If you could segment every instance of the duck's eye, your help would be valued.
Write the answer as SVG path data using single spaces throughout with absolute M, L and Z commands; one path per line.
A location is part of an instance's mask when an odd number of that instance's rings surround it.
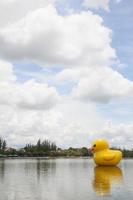
M 94 144 L 93 147 L 96 147 L 96 144 Z

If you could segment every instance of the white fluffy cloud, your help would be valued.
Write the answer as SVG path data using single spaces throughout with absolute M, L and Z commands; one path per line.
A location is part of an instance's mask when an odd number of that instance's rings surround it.
M 17 78 L 14 73 L 12 64 L 4 61 L 0 61 L 0 135 L 4 137 L 7 141 L 9 145 L 21 145 L 27 142 L 28 138 L 31 142 L 42 135 L 40 135 L 43 131 L 50 129 L 46 126 L 51 127 L 51 122 L 55 129 L 57 125 L 56 122 L 56 118 L 58 115 L 58 113 L 54 113 L 56 114 L 51 116 L 54 118 L 50 118 L 51 115 L 49 110 L 53 109 L 58 102 L 60 98 L 58 93 L 55 87 L 50 87 L 44 83 L 39 83 L 33 80 L 29 80 L 24 83 L 18 83 Z
M 133 93 L 133 82 L 125 78 L 119 73 L 116 71 L 115 71 L 108 67 L 104 67 L 106 68 L 99 68 L 95 70 L 89 70 L 87 74 L 87 70 L 86 69 L 85 74 L 82 79 L 82 73 L 80 74 L 81 76 L 81 78 L 76 88 L 73 89 L 73 96 L 77 98 L 81 99 L 85 101 L 91 100 L 91 101 L 104 103 L 108 102 L 112 99 L 115 98 L 131 96 Z
M 109 10 L 109 0 L 84 0 L 83 2 L 83 6 L 87 8 L 92 8 L 97 9 L 102 8 L 106 10 Z
M 16 80 L 16 77 L 13 72 L 13 68 L 12 64 L 11 64 L 8 62 L 1 60 L 0 61 L 0 83 L 3 82 L 11 82 Z
M 133 138 L 132 140 L 133 125 L 132 123 L 128 123 L 124 124 L 125 123 L 114 124 L 110 122 L 108 123 L 106 123 L 103 128 L 101 135 L 102 138 L 106 138 L 111 142 L 111 146 L 127 148 L 127 149 L 131 149 L 132 148 Z
M 35 143 L 39 138 L 44 139 L 49 139 L 52 141 L 56 141 L 57 144 L 62 147 L 75 146 L 81 146 L 85 145 L 87 146 L 92 139 L 93 132 L 97 130 L 96 128 L 100 127 L 102 123 L 102 119 L 97 112 L 95 106 L 91 104 L 86 105 L 80 102 L 76 102 L 68 98 L 62 98 L 62 101 L 57 106 L 50 110 L 28 110 L 19 108 L 15 109 L 11 106 L 0 106 L 1 111 L 0 116 L 0 132 L 3 137 L 8 140 L 8 145 L 12 145 L 19 146 L 24 144 L 28 142 L 32 142 Z
M 73 91 L 74 95 L 80 99 L 88 99 L 101 102 L 108 102 L 112 98 L 127 95 L 131 84 L 131 82 L 125 79 L 118 73 L 105 66 L 110 66 L 116 57 L 115 51 L 111 46 L 111 31 L 102 24 L 102 19 L 97 15 L 95 15 L 91 12 L 81 12 L 77 14 L 75 13 L 70 15 L 64 16 L 59 15 L 57 11 L 53 5 L 50 5 L 43 8 L 35 10 L 27 15 L 16 23 L 1 30 L 0 35 L 1 45 L 1 49 L 0 51 L 2 56 L 12 60 L 22 60 L 26 59 L 30 61 L 41 62 L 50 65 L 59 65 L 68 68 L 64 71 L 56 75 L 58 80 L 64 75 L 75 80 L 78 85 Z M 113 89 L 111 84 L 116 84 L 117 80 L 119 83 L 118 89 Z M 120 87 L 124 85 L 127 91 L 121 92 Z M 75 70 L 68 69 L 74 65 Z M 100 81 L 104 78 L 104 82 Z M 89 85 L 93 85 L 90 89 Z M 99 95 L 99 88 L 101 92 Z M 111 83 L 110 79 L 112 79 L 112 83 Z
M 94 9 L 98 10 L 99 9 L 103 9 L 107 11 L 109 11 L 109 5 L 111 1 L 109 0 L 83 0 L 83 4 L 82 2 L 83 7 L 90 9 Z M 123 1 L 121 0 L 115 0 L 113 1 L 117 3 L 117 4 Z
M 51 110 L 42 110 L 44 111 L 36 110 L 15 109 L 10 106 L 0 106 L 0 122 L 0 132 L 3 137 L 8 140 L 8 145 L 21 147 L 28 142 L 36 143 L 38 138 L 45 139 L 49 139 L 56 142 L 60 147 L 71 147 L 69 146 L 78 147 L 85 146 L 89 147 L 92 141 L 98 138 L 105 138 L 109 140 L 111 146 L 123 147 L 128 148 L 132 148 L 132 142 L 133 123 L 120 123 L 114 124 L 110 122 L 105 123 L 104 119 L 97 111 L 96 107 L 92 104 L 85 105 L 85 104 L 70 99 L 64 98 L 60 104 L 59 104 Z
M 58 102 L 59 98 L 59 96 L 55 88 L 53 87 L 49 87 L 47 86 L 49 85 L 45 84 L 38 83 L 32 80 L 31 80 L 29 81 L 28 81 L 23 84 L 19 84 L 15 83 L 11 84 L 7 83 L 1 83 L 0 86 L 0 104 L 4 104 L 14 106 L 12 107 L 16 106 L 21 108 L 30 109 L 48 109 L 52 107 Z
M 72 84 L 72 93 L 73 98 L 81 100 L 87 102 L 89 101 L 101 103 L 107 103 L 113 99 L 117 98 L 128 97 L 133 95 L 133 82 L 125 78 L 123 75 L 116 71 L 108 67 L 103 67 L 99 68 L 99 67 L 93 69 L 93 68 L 85 68 L 77 67 L 79 68 L 67 69 L 66 69 L 56 75 L 55 79 L 59 82 L 65 83 L 68 82 Z
M 58 14 L 56 9 L 51 5 L 44 8 L 38 9 L 30 13 L 25 17 L 23 19 L 12 25 L 8 26 L 0 31 L 0 54 L 5 58 L 13 60 L 22 60 L 26 59 L 31 61 L 40 62 L 53 65 L 58 64 L 62 66 L 68 66 L 85 65 L 94 67 L 97 66 L 108 65 L 116 58 L 115 51 L 110 45 L 111 41 L 111 30 L 102 25 L 102 19 L 97 15 L 95 15 L 90 12 L 82 12 L 77 14 L 73 14 L 66 16 L 62 16 Z
M 33 80 L 29 80 L 26 82 L 22 84 L 16 82 L 16 77 L 13 71 L 13 67 L 10 63 L 3 61 L 0 60 L 0 104 L 5 105 L 9 105 L 13 107 L 15 110 L 15 106 L 27 109 L 48 109 L 52 107 L 56 104 L 59 99 L 59 95 L 54 87 L 50 87 L 46 84 L 42 83 L 38 83 Z
M 10 24 L 14 23 L 25 16 L 28 13 L 35 10 L 40 8 L 45 7 L 50 4 L 54 4 L 55 1 L 53 0 L 22 0 L 24 1 L 18 0 L 0 0 L 0 27 L 5 27 Z

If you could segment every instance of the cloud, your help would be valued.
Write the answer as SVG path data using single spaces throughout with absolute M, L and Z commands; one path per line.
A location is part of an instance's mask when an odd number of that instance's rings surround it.
M 11 106 L 8 105 L 0 106 L 1 111 L 0 114 L 0 132 L 3 137 L 8 140 L 8 145 L 18 146 L 22 146 L 28 142 L 35 143 L 39 138 L 44 139 L 49 139 L 56 142 L 59 146 L 63 147 L 74 146 L 82 146 L 86 145 L 87 146 L 92 137 L 92 132 L 96 131 L 96 127 L 100 127 L 102 123 L 102 119 L 97 112 L 95 106 L 90 103 L 87 106 L 81 102 L 76 102 L 70 99 L 64 97 L 60 103 L 56 105 L 53 109 L 49 110 L 28 110 L 19 108 L 15 109 Z
M 9 105 L 15 108 L 15 106 L 22 108 L 29 109 L 48 109 L 52 107 L 57 103 L 59 99 L 59 95 L 55 87 L 50 87 L 45 83 L 39 83 L 33 80 L 29 80 L 24 83 L 20 83 L 16 82 L 17 78 L 14 73 L 12 64 L 8 62 L 1 60 L 0 61 L 0 104 L 3 105 Z
M 84 0 L 83 2 L 83 6 L 86 8 L 90 8 L 97 9 L 102 8 L 106 10 L 107 12 L 109 9 L 109 0 Z
M 20 21 L 5 28 L 0 31 L 0 45 L 1 43 L 0 53 L 4 58 L 12 60 L 28 60 L 40 63 L 41 62 L 50 65 L 70 66 L 83 65 L 91 66 L 93 67 L 97 65 L 101 66 L 110 64 L 116 57 L 114 49 L 110 46 L 111 40 L 111 31 L 102 24 L 102 18 L 89 12 L 82 12 L 77 14 L 73 14 L 65 16 L 62 16 L 58 14 L 56 9 L 51 5 L 44 8 L 38 9 L 30 13 Z
M 18 147 L 22 146 L 28 142 L 35 143 L 39 138 L 44 139 L 49 139 L 56 142 L 58 146 L 65 148 L 72 146 L 73 147 L 79 147 L 84 146 L 89 147 L 93 140 L 100 138 L 105 138 L 109 140 L 110 146 L 123 147 L 128 148 L 132 148 L 132 142 L 133 123 L 117 123 L 107 122 L 98 111 L 95 106 L 95 105 L 90 103 L 86 105 L 81 102 L 73 100 L 69 98 L 62 98 L 61 104 L 57 104 L 57 106 L 50 110 L 35 110 L 15 109 L 10 106 L 0 106 L 0 122 L 0 132 L 3 137 L 8 141 L 8 145 Z
M 5 76 L 6 78 L 0 82 L 0 135 L 7 140 L 9 146 L 13 146 L 18 147 L 22 146 L 28 142 L 35 143 L 39 138 L 44 139 L 49 139 L 52 141 L 56 141 L 57 144 L 62 147 L 88 145 L 88 133 L 90 138 L 91 136 L 90 132 L 96 131 L 96 127 L 100 127 L 102 122 L 101 118 L 97 112 L 96 107 L 91 103 L 86 106 L 84 103 L 80 102 L 74 100 L 69 97 L 60 96 L 54 87 L 50 87 L 46 84 L 37 82 L 33 80 L 29 80 L 23 83 L 18 83 L 15 79 L 11 79 L 12 76 L 15 77 L 12 64 L 2 61 L 0 62 L 5 64 L 3 65 L 3 69 L 1 64 L 0 73 L 5 69 Z M 8 76 L 9 70 L 10 72 L 10 76 Z M 60 103 L 57 102 L 60 100 Z M 6 76 L 7 71 L 7 77 Z
M 1 60 L 0 61 L 0 83 L 3 82 L 11 82 L 16 80 L 16 76 L 15 75 L 13 72 L 13 67 L 11 63 Z
M 50 110 L 52 110 L 60 100 L 60 97 L 55 87 L 49 86 L 45 83 L 40 83 L 33 80 L 29 80 L 23 83 L 19 83 L 14 73 L 13 67 L 11 63 L 1 60 L 0 61 L 0 135 L 8 141 L 8 145 L 13 145 L 17 146 L 22 145 L 28 141 L 35 141 L 38 137 L 42 136 L 38 134 L 44 134 L 45 130 L 50 129 L 53 125 L 55 129 L 57 125 L 56 123 L 56 119 L 58 116 L 58 112 L 52 115 L 53 117 L 51 118 Z M 48 137 L 46 135 L 42 137 Z
M 55 0 L 37 0 L 39 1 L 33 0 L 22 0 L 24 1 L 18 0 L 1 0 L 0 3 L 0 27 L 5 27 L 10 24 L 14 23 L 19 20 L 23 18 L 28 13 L 40 8 L 48 6 L 49 4 L 53 4 L 54 5 Z M 8 12 L 8 16 L 7 14 Z
M 127 123 L 123 124 L 125 123 L 114 124 L 111 122 L 106 123 L 103 127 L 103 130 L 101 135 L 102 139 L 103 137 L 108 139 L 111 143 L 111 146 L 127 148 L 127 149 L 131 149 L 132 148 L 132 144 L 133 140 L 132 140 L 133 124 L 131 123 Z
M 9 105 L 13 107 L 16 106 L 25 109 L 38 109 L 42 110 L 44 109 L 48 109 L 52 107 L 58 102 L 59 98 L 59 96 L 55 88 L 53 87 L 49 87 L 47 86 L 49 85 L 45 84 L 38 83 L 32 80 L 29 80 L 23 84 L 13 83 L 14 84 L 4 83 L 0 83 L 0 104 L 5 105 Z
M 99 67 L 92 69 L 94 68 L 83 68 L 79 67 L 77 68 L 69 69 L 65 69 L 59 73 L 55 77 L 58 82 L 65 83 L 70 83 L 72 87 L 71 94 L 75 100 L 76 99 L 86 102 L 90 101 L 98 103 L 104 103 L 104 104 L 109 102 L 113 99 L 119 98 L 128 97 L 132 96 L 133 92 L 133 82 L 125 78 L 123 75 L 109 67 L 103 67 L 99 68 Z
M 83 3 L 82 4 L 84 8 L 92 9 L 96 9 L 96 10 L 100 9 L 104 9 L 105 11 L 109 11 L 109 5 L 111 1 L 109 0 L 83 0 Z M 123 1 L 121 0 L 115 0 L 115 1 L 117 4 Z
M 87 72 L 83 79 L 81 76 L 81 78 L 77 86 L 77 87 L 74 88 L 72 92 L 74 97 L 85 101 L 91 100 L 92 101 L 102 103 L 106 103 L 110 101 L 111 99 L 116 98 L 131 96 L 132 96 L 133 92 L 133 82 L 123 77 L 119 72 L 115 71 L 108 67 L 103 67 L 105 68 L 99 68 L 95 70 L 91 70 Z

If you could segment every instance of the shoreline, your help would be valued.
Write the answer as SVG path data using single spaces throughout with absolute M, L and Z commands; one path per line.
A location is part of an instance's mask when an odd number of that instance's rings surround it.
M 74 159 L 78 158 L 76 159 L 80 158 L 85 159 L 92 159 L 92 157 L 86 157 L 88 156 L 84 157 L 78 156 L 80 157 L 76 156 L 70 156 L 64 157 L 66 156 L 62 157 L 64 156 L 60 157 L 62 156 L 58 157 L 31 157 L 25 156 L 27 157 L 23 157 L 17 156 L 19 157 L 0 157 L 0 160 L 7 159 L 65 159 L 63 158 L 68 159 L 73 158 L 71 159 L 76 158 Z
M 23 157 L 17 156 L 19 157 L 0 157 L 0 160 L 12 159 L 16 160 L 14 159 L 21 159 L 19 160 L 24 159 L 43 159 L 47 160 L 54 159 L 52 160 L 57 159 L 80 159 L 78 158 L 83 159 L 90 159 L 88 160 L 93 159 L 93 157 L 89 157 L 85 156 L 87 157 L 77 156 L 72 156 L 62 157 L 64 156 L 60 157 L 62 156 L 58 157 L 29 157 L 25 156 L 27 157 Z M 129 157 L 126 157 L 122 159 L 124 160 L 129 159 L 127 160 L 132 160 L 133 158 Z

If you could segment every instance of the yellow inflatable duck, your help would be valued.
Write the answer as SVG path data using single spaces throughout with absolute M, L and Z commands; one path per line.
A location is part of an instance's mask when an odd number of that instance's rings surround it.
M 91 151 L 94 153 L 94 157 L 93 157 L 96 164 L 96 165 L 107 166 L 114 166 L 118 164 L 122 158 L 122 152 L 118 150 L 111 150 L 109 149 L 109 145 L 107 141 L 104 139 L 97 139 L 99 140 L 95 140 L 92 145 Z
M 122 170 L 119 167 L 115 166 L 96 166 L 94 169 L 94 179 L 92 183 L 94 190 L 98 196 L 104 196 L 109 195 L 110 197 L 111 193 L 111 187 L 116 183 L 117 185 L 121 185 L 121 184 L 123 180 Z

